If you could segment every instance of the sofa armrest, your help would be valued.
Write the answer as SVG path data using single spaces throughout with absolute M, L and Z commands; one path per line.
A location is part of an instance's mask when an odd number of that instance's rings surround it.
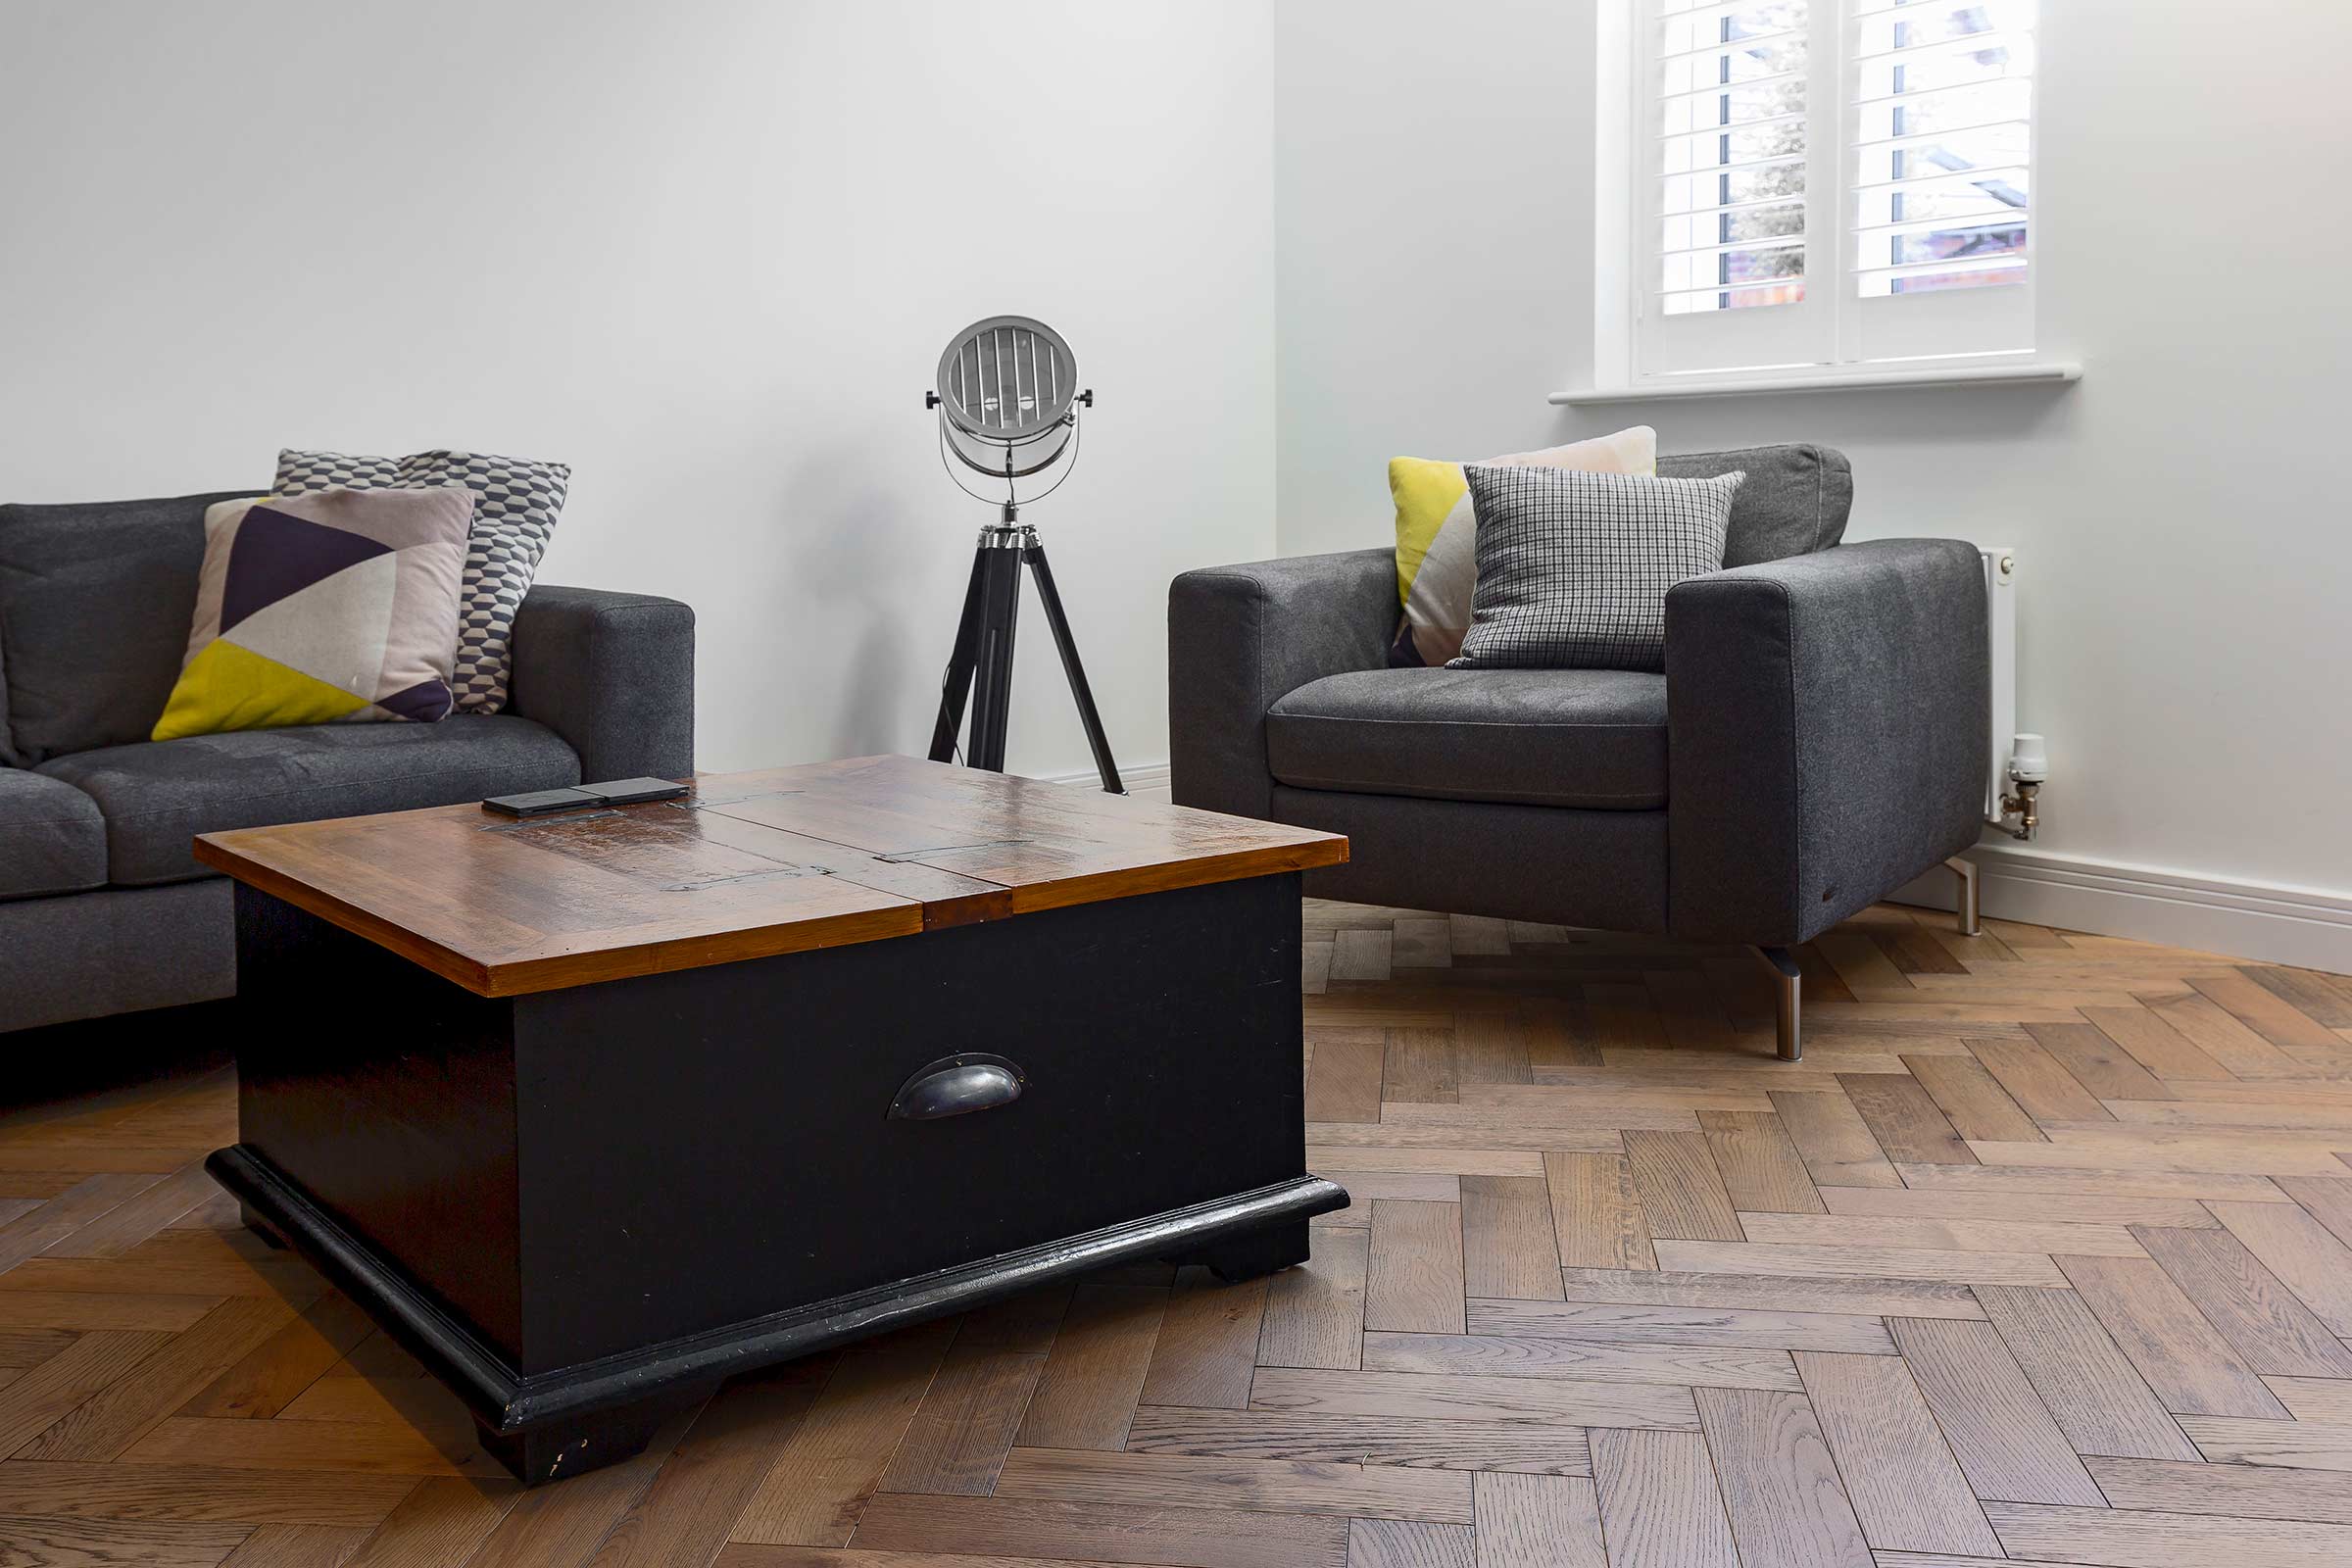
M 1310 681 L 1335 673 L 1382 667 L 1399 612 L 1394 550 L 1383 548 L 1208 568 L 1184 573 L 1172 583 L 1168 607 L 1172 797 L 1180 804 L 1262 819 L 1269 815 L 1273 781 L 1266 762 L 1265 714 L 1273 702 Z
M 552 727 L 579 755 L 584 782 L 639 777 L 685 778 L 694 770 L 694 612 L 684 604 L 659 597 L 541 584 L 530 588 L 514 621 L 511 643 L 512 673 L 507 710 Z
M 1987 608 L 1979 550 L 1964 541 L 1887 539 L 1687 579 L 1668 592 L 1665 611 L 1669 727 L 1670 929 L 1691 940 L 1785 945 L 1804 941 L 1976 841 L 1982 817 L 1989 724 Z

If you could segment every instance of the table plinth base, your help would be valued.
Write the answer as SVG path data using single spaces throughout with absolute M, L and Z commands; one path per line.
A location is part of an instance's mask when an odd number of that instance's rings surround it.
M 249 1226 L 304 1256 L 460 1396 L 475 1417 L 485 1448 L 530 1485 L 621 1461 L 644 1448 L 663 1419 L 712 1392 L 724 1379 L 909 1323 L 969 1309 L 1054 1280 L 1115 1264 L 1148 1261 L 1200 1262 L 1228 1282 L 1255 1277 L 1306 1260 L 1309 1217 L 1346 1206 L 1348 1195 L 1334 1183 L 1308 1176 L 775 1313 L 616 1356 L 522 1376 L 379 1251 L 353 1236 L 257 1152 L 241 1145 L 220 1149 L 206 1163 L 211 1175 L 240 1200 Z

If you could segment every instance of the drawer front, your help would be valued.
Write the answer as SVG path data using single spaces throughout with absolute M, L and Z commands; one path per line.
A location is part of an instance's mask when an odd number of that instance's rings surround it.
M 1302 1172 L 1298 876 L 1288 874 L 1048 911 L 873 943 L 517 999 L 515 1024 L 524 1371 L 621 1351 L 1279 1182 Z M 946 1059 L 995 1070 L 923 1085 Z

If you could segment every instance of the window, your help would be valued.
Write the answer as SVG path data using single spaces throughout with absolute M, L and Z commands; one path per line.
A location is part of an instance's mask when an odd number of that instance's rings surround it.
M 1983 364 L 1987 356 L 2023 356 L 2034 347 L 2031 210 L 2035 0 L 1625 0 L 1635 8 L 1630 178 L 1601 185 L 1629 197 L 1630 379 L 1651 386 L 1730 372 L 1748 378 Z

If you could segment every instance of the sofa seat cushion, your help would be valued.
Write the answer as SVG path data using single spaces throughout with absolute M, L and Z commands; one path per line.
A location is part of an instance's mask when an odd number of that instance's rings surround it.
M 1298 788 L 1481 802 L 1631 810 L 1656 809 L 1667 799 L 1666 681 L 1659 673 L 1620 670 L 1395 668 L 1348 672 L 1313 681 L 1277 700 L 1266 715 L 1267 762 L 1276 780 Z
M 514 716 L 457 715 L 434 724 L 333 725 L 235 732 L 107 748 L 53 760 L 37 771 L 88 795 L 104 814 L 109 882 L 121 886 L 156 885 L 211 874 L 192 858 L 191 839 L 204 832 L 477 801 L 488 795 L 565 787 L 581 782 L 577 757 L 551 729 Z
M 107 881 L 107 854 L 104 819 L 94 800 L 69 784 L 19 768 L 0 768 L 0 901 L 89 890 Z

